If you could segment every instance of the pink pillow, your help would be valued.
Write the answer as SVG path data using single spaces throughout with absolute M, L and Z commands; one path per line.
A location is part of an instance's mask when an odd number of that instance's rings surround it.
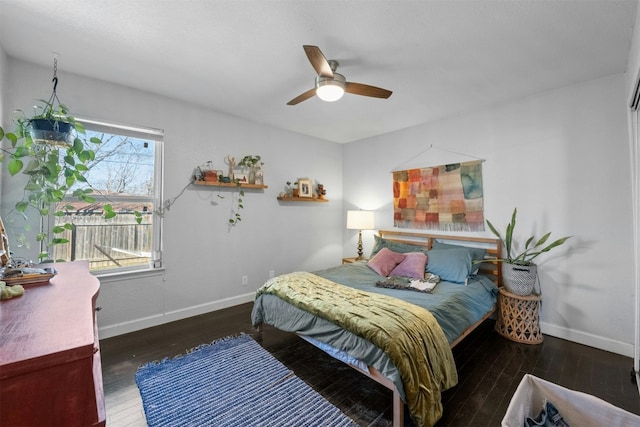
M 390 276 L 399 276 L 420 279 L 424 278 L 428 256 L 422 252 L 412 252 L 403 254 L 405 255 L 405 259 L 390 272 Z
M 380 275 L 387 277 L 392 270 L 400 263 L 405 259 L 405 255 L 400 253 L 394 252 L 387 248 L 382 248 L 367 264 L 368 266 Z

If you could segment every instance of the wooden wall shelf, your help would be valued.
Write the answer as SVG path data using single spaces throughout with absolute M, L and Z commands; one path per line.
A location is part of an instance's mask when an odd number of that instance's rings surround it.
M 251 184 L 242 184 L 238 185 L 237 183 L 227 183 L 217 182 L 197 181 L 193 181 L 194 185 L 204 186 L 223 187 L 234 187 L 238 188 L 259 189 L 265 189 L 269 187 L 267 185 Z
M 307 197 L 277 197 L 277 199 L 281 201 L 292 202 L 299 202 L 297 201 L 304 202 L 328 202 L 328 199 L 323 199 Z

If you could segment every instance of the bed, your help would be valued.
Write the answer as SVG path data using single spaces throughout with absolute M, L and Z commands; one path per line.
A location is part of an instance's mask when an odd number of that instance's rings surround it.
M 478 260 L 500 257 L 502 249 L 500 240 L 488 238 L 436 235 L 424 233 L 380 230 L 376 236 L 370 259 L 313 272 L 293 272 L 269 280 L 258 290 L 252 312 L 252 324 L 261 332 L 261 324 L 268 324 L 285 331 L 293 332 L 334 357 L 344 362 L 393 391 L 393 425 L 404 425 L 404 402 L 408 407 L 411 418 L 417 426 L 432 426 L 442 415 L 441 392 L 457 384 L 457 375 L 451 349 L 495 312 L 498 291 L 502 278 L 499 264 Z M 440 280 L 431 291 L 419 292 L 407 285 L 421 268 L 421 276 L 438 276 Z M 420 263 L 426 257 L 426 265 Z

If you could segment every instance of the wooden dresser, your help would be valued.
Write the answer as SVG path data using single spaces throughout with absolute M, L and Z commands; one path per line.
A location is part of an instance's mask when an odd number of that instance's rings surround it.
M 0 302 L 0 426 L 104 426 L 106 417 L 95 309 L 99 288 L 99 280 L 90 274 L 88 263 L 83 261 L 52 264 L 59 273 L 46 284 L 27 285 L 23 296 Z

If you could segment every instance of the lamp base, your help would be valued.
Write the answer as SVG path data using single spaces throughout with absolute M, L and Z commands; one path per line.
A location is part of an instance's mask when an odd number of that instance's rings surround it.
M 357 250 L 358 248 L 358 257 L 355 259 L 360 260 L 364 259 L 363 254 L 362 232 L 360 229 L 359 231 L 359 236 Z

